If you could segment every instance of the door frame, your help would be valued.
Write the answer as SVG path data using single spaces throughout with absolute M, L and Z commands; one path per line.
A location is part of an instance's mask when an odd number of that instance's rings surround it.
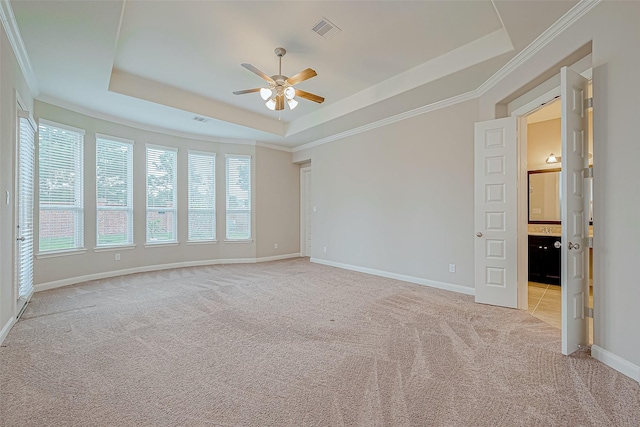
M 307 230 L 306 217 L 306 212 L 307 208 L 306 203 L 306 194 L 305 177 L 307 173 L 311 173 L 312 169 L 311 166 L 300 167 L 300 257 L 311 256 L 312 255 L 306 253 Z
M 519 174 L 519 180 L 517 189 L 518 195 L 518 255 L 518 309 L 528 309 L 528 248 L 527 244 L 528 236 L 528 210 L 527 199 L 528 195 L 527 172 L 527 116 L 547 104 L 561 97 L 560 72 L 557 75 L 513 101 L 507 107 L 509 116 L 518 117 L 518 150 L 517 154 L 519 167 L 524 175 Z M 592 75 L 591 55 L 588 55 L 569 68 L 593 82 Z M 563 313 L 567 312 L 569 302 L 563 299 L 562 304 Z M 516 105 L 512 110 L 511 105 Z M 566 153 L 561 153 L 562 157 Z M 555 80 L 556 85 L 552 84 Z M 595 248 L 593 254 L 595 257 Z
M 33 197 L 34 195 L 33 215 L 35 220 L 36 203 L 37 163 L 37 146 L 38 128 L 36 122 L 27 108 L 19 93 L 15 90 L 15 106 L 13 123 L 14 129 L 13 135 L 14 139 L 14 161 L 13 176 L 14 180 L 13 197 L 13 223 L 12 240 L 13 244 L 12 275 L 12 298 L 13 302 L 12 307 L 13 312 L 11 316 L 18 319 L 28 304 L 34 292 L 33 288 L 22 306 L 19 306 L 20 297 L 19 284 L 20 277 L 18 271 L 18 261 L 20 254 L 17 248 L 16 242 L 18 238 L 18 227 L 20 219 L 20 163 L 20 146 L 21 142 L 20 133 L 20 126 L 21 112 L 26 113 L 27 119 L 33 128 L 35 136 L 34 141 L 34 146 Z M 33 222 L 34 230 L 32 230 L 32 244 L 35 250 L 35 222 Z

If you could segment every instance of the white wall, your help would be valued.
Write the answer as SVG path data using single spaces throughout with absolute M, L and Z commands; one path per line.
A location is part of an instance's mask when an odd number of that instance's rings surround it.
M 37 289 L 76 281 L 121 270 L 129 271 L 157 266 L 202 263 L 221 260 L 253 260 L 257 257 L 272 257 L 299 253 L 299 227 L 294 219 L 298 217 L 299 203 L 297 167 L 291 163 L 291 153 L 250 145 L 219 143 L 186 138 L 138 129 L 92 117 L 36 100 L 36 120 L 41 118 L 87 130 L 84 141 L 85 177 L 85 253 L 53 257 L 37 256 L 34 265 L 34 282 Z M 134 140 L 134 238 L 135 248 L 110 251 L 96 250 L 95 149 L 95 133 Z M 156 245 L 145 247 L 146 180 L 145 143 L 178 148 L 177 194 L 178 198 L 178 245 Z M 217 243 L 187 243 L 187 150 L 216 152 Z M 225 242 L 225 154 L 244 154 L 252 156 L 252 201 L 253 209 L 251 242 Z M 279 248 L 274 250 L 272 240 L 278 238 Z M 121 261 L 115 261 L 114 253 L 120 253 Z
M 299 166 L 292 163 L 292 157 L 291 153 L 256 146 L 256 202 L 257 258 L 265 258 L 285 254 L 300 253 L 300 237 L 299 214 L 300 204 L 300 189 Z M 273 247 L 277 244 L 278 248 Z
M 601 2 L 477 99 L 316 147 L 294 153 L 294 162 L 311 160 L 313 164 L 313 198 L 318 210 L 314 217 L 313 258 L 473 287 L 473 122 L 496 118 L 496 106 L 579 49 L 592 42 L 594 97 L 594 257 L 595 355 L 640 381 L 640 289 L 638 285 L 640 248 L 635 242 L 640 241 L 640 192 L 637 185 L 637 166 L 640 162 L 640 146 L 636 127 L 640 112 L 640 49 L 639 2 Z M 447 263 L 456 263 L 458 272 L 452 275 L 447 272 Z
M 640 161 L 640 145 L 638 141 L 636 124 L 640 115 L 640 84 L 637 76 L 640 69 L 640 27 L 637 23 L 640 12 L 640 2 L 610 2 L 606 1 L 599 4 L 513 72 L 480 99 L 480 116 L 483 120 L 495 117 L 495 105 L 538 75 L 587 43 L 592 42 L 593 88 L 594 101 L 593 118 L 594 220 L 594 342 L 597 347 L 596 356 L 615 364 L 616 356 L 631 364 L 626 373 L 640 380 L 640 313 L 637 307 L 640 297 L 637 262 L 640 257 L 640 248 L 632 243 L 640 239 L 638 216 L 640 209 L 640 193 L 634 184 L 637 180 L 635 171 Z
M 468 244 L 468 236 L 473 236 L 473 124 L 477 119 L 478 103 L 470 101 L 313 148 L 310 154 L 313 166 L 313 202 L 317 209 L 314 217 L 312 258 L 456 285 L 473 288 L 473 244 Z M 449 273 L 449 263 L 458 265 L 455 273 Z
M 13 258 L 15 247 L 15 225 L 14 221 L 15 213 L 14 192 L 16 183 L 14 177 L 14 166 L 16 138 L 16 93 L 18 93 L 24 103 L 26 108 L 32 111 L 33 107 L 33 101 L 4 29 L 0 33 L 0 183 L 1 196 L 0 201 L 0 342 L 2 338 L 2 332 L 15 316 L 14 308 L 17 297 L 14 291 L 14 269 Z M 11 198 L 10 204 L 6 204 L 5 191 L 9 191 Z

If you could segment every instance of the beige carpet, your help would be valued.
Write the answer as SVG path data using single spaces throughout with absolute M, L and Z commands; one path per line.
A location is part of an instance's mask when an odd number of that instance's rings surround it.
M 309 263 L 306 258 L 252 265 L 232 265 L 170 270 L 92 282 L 37 294 L 0 349 L 0 425 L 5 426 L 512 426 L 640 426 L 640 385 L 582 353 L 568 358 L 560 355 L 560 332 L 525 312 L 474 304 L 472 297 Z

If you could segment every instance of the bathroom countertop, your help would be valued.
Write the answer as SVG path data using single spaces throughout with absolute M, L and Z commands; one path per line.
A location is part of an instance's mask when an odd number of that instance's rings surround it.
M 529 232 L 528 235 L 531 236 L 544 236 L 557 237 L 561 237 L 561 233 L 553 233 L 535 232 Z M 589 237 L 593 238 L 593 234 L 590 234 Z

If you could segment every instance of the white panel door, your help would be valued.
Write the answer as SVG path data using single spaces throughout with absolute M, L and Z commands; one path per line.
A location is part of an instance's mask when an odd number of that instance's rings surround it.
M 476 302 L 500 306 L 517 308 L 518 301 L 517 268 L 517 117 L 509 117 L 475 124 L 475 298 Z
M 300 170 L 300 256 L 311 256 L 312 234 L 312 218 L 313 214 L 312 209 L 311 180 L 311 168 L 307 167 Z
M 562 172 L 561 176 L 562 228 L 561 270 L 562 302 L 562 354 L 571 354 L 581 346 L 588 344 L 588 320 L 585 313 L 589 295 L 589 262 L 588 235 L 589 218 L 585 188 L 585 172 L 588 167 L 588 122 L 586 105 L 588 80 L 564 66 L 561 71 L 562 123 Z
M 311 256 L 312 234 L 312 227 L 313 225 L 312 216 L 313 218 L 312 205 L 311 180 L 312 178 L 311 170 L 305 172 L 305 180 L 306 200 L 305 204 L 306 208 L 306 216 L 305 223 L 306 227 L 305 252 L 306 256 Z
M 17 309 L 19 314 L 33 293 L 33 247 L 34 243 L 33 224 L 34 194 L 35 150 L 35 129 L 28 117 L 28 113 L 19 110 L 18 149 L 17 188 L 18 192 L 16 199 L 18 203 L 17 210 L 17 219 L 16 242 L 17 246 L 15 263 L 16 267 L 16 283 L 18 304 Z

